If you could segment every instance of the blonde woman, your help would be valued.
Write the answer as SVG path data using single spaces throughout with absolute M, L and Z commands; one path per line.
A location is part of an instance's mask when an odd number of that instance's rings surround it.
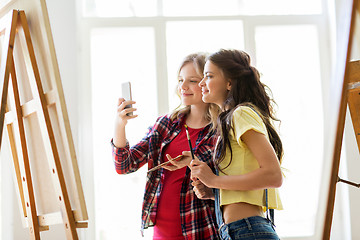
M 186 137 L 184 125 L 188 126 L 192 141 L 193 150 L 198 159 L 208 164 L 213 168 L 211 160 L 215 138 L 210 116 L 210 112 L 217 109 L 217 105 L 203 103 L 201 89 L 198 85 L 203 77 L 203 69 L 205 62 L 205 54 L 196 53 L 186 57 L 179 68 L 178 77 L 178 92 L 185 107 L 176 110 L 172 113 L 158 118 L 155 124 L 149 130 L 148 134 L 138 143 L 130 148 L 125 135 L 126 122 L 138 116 L 127 116 L 127 113 L 134 112 L 134 108 L 124 109 L 126 105 L 136 103 L 120 98 L 118 104 L 115 131 L 113 139 L 113 153 L 116 171 L 120 174 L 127 174 L 136 171 L 147 163 L 149 169 L 182 154 L 183 150 L 189 150 L 189 145 Z M 161 240 L 200 239 L 219 239 L 217 229 L 214 210 L 214 202 L 210 200 L 202 200 L 196 197 L 190 182 L 190 170 L 187 166 L 191 160 L 188 156 L 175 165 L 166 165 L 162 168 L 148 173 L 142 212 L 142 229 L 154 226 L 154 239 Z

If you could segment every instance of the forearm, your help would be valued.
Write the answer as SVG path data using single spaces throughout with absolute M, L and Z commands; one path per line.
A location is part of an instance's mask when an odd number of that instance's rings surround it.
M 115 129 L 113 139 L 113 143 L 116 147 L 120 148 L 124 148 L 126 145 L 127 139 L 126 141 L 125 124 L 119 123 L 117 122 L 115 125 Z
M 113 156 L 116 172 L 119 174 L 126 174 L 137 171 L 140 168 L 147 162 L 147 155 L 145 151 L 145 149 L 141 149 L 141 142 L 138 144 L 131 148 L 129 147 L 128 142 L 124 148 L 117 148 L 114 144 L 113 147 Z
M 240 175 L 228 175 L 216 176 L 209 187 L 230 190 L 244 190 L 242 191 L 254 190 L 270 188 L 279 188 L 282 184 L 282 174 L 280 170 L 269 170 L 260 168 L 246 174 Z
M 149 143 L 152 142 L 153 146 L 157 146 L 162 142 L 152 141 L 151 140 L 154 133 L 156 135 L 150 128 L 148 133 L 141 141 L 134 145 L 130 148 L 129 144 L 125 138 L 125 143 L 123 147 L 119 147 L 115 145 L 114 138 L 112 142 L 113 150 L 112 148 L 113 154 L 113 158 L 115 163 L 116 171 L 120 174 L 124 174 L 134 172 L 140 168 L 147 163 L 149 155 Z M 157 157 L 157 155 L 154 156 Z

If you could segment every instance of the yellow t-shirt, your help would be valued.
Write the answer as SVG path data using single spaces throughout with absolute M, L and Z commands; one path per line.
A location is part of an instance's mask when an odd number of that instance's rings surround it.
M 269 139 L 265 125 L 262 120 L 252 108 L 245 106 L 240 106 L 234 111 L 232 121 L 235 134 L 231 131 L 230 136 L 230 142 L 233 154 L 231 164 L 223 170 L 228 175 L 240 175 L 245 174 L 259 168 L 258 162 L 246 145 L 241 139 L 242 135 L 249 130 L 253 130 L 263 134 Z M 259 206 L 263 206 L 265 211 L 265 190 L 252 190 L 248 191 L 232 190 L 228 190 L 220 189 L 220 205 L 225 205 L 240 202 L 244 202 Z M 268 189 L 268 204 L 269 208 L 279 210 L 283 209 L 279 194 L 278 189 Z M 221 169 L 227 166 L 230 160 L 230 153 L 227 153 L 224 160 L 221 163 L 219 167 Z M 220 170 L 218 175 L 225 175 Z

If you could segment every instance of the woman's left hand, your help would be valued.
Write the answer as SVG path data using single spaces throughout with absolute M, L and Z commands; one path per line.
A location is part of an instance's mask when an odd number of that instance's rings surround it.
M 194 159 L 190 164 L 191 174 L 191 178 L 193 181 L 197 179 L 201 181 L 204 185 L 210 188 L 215 188 L 214 184 L 216 181 L 217 175 L 215 175 L 209 166 L 204 162 L 197 160 L 199 159 Z
M 193 180 L 192 184 L 195 195 L 200 199 L 210 199 L 215 200 L 214 193 L 212 189 L 207 187 L 199 180 Z
M 184 156 L 179 160 L 172 160 L 175 158 L 172 158 L 168 153 L 166 156 L 170 163 L 163 166 L 163 168 L 170 171 L 174 171 L 180 169 L 189 165 L 191 161 L 191 157 L 188 157 Z

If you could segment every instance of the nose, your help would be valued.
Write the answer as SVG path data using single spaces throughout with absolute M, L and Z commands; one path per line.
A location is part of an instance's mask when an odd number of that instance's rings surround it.
M 202 78 L 203 79 L 199 82 L 198 86 L 201 87 L 205 86 L 205 78 L 206 77 Z
M 184 79 L 182 83 L 180 84 L 180 88 L 184 90 L 188 89 L 188 85 L 186 80 Z

